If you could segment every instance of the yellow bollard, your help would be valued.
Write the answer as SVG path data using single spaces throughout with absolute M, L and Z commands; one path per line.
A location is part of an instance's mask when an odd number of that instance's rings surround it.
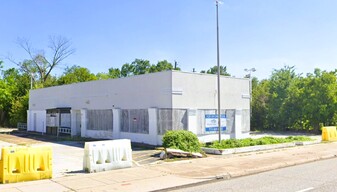
M 45 179 L 49 179 L 52 178 L 52 151 L 51 147 L 47 146 L 16 146 L 12 147 L 6 147 L 2 148 L 1 152 L 0 167 L 0 183 L 12 183 L 26 181 Z
M 337 141 L 337 134 L 336 127 L 334 126 L 331 126 L 327 127 L 323 127 L 322 130 L 322 141 Z

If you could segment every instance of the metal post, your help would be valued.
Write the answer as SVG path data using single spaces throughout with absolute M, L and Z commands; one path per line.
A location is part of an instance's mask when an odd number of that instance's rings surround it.
M 30 89 L 32 89 L 33 85 L 33 78 L 31 73 L 30 75 Z
M 248 75 L 247 73 L 249 80 L 249 88 L 250 104 L 250 116 L 252 116 L 252 104 L 251 106 L 252 100 L 252 72 L 254 72 L 257 70 L 254 68 L 250 68 L 252 69 L 245 69 L 243 70 L 250 73 Z
M 219 47 L 219 31 L 218 14 L 218 4 L 219 4 L 218 0 L 216 0 L 216 21 L 217 39 L 217 79 L 218 103 L 218 126 L 219 142 L 221 141 L 221 116 L 220 93 L 220 64 Z

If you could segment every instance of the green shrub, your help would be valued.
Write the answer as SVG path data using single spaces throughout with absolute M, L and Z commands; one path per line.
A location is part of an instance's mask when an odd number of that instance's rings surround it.
M 233 139 L 221 140 L 220 144 L 219 141 L 215 141 L 206 147 L 221 149 L 234 148 L 251 146 L 260 145 L 276 144 L 283 143 L 299 141 L 312 141 L 312 139 L 308 137 L 302 136 L 291 136 L 284 138 L 266 136 L 258 139 L 247 138 L 245 139 Z
M 163 147 L 168 148 L 178 149 L 189 152 L 201 152 L 201 147 L 200 149 L 201 144 L 200 144 L 198 139 L 196 135 L 193 133 L 189 131 L 181 130 L 175 130 L 173 131 L 167 131 L 163 137 Z

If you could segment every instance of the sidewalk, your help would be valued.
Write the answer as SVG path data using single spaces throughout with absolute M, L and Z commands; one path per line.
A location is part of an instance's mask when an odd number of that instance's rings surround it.
M 260 152 L 256 152 L 232 155 L 224 156 L 211 156 L 207 158 L 197 159 L 137 167 L 96 173 L 64 177 L 47 180 L 10 184 L 0 184 L 0 192 L 41 192 L 45 191 L 52 192 L 70 191 L 87 192 L 95 191 L 100 192 L 127 191 L 152 191 L 209 181 L 216 179 L 228 179 L 257 173 L 270 170 L 314 161 L 323 159 L 332 158 L 337 156 L 337 142 L 333 143 L 326 143 L 289 148 Z

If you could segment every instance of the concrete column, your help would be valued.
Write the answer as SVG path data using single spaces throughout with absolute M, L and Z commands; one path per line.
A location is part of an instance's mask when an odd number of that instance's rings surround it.
M 33 131 L 34 129 L 33 125 L 33 121 L 32 116 L 33 118 L 32 111 L 28 110 L 27 111 L 27 131 Z
M 112 109 L 113 117 L 113 139 L 120 139 L 121 122 L 121 109 Z
M 77 126 L 76 123 L 76 111 L 74 110 L 70 110 L 71 118 L 71 136 L 75 136 L 77 135 L 76 126 Z
M 235 112 L 235 126 L 234 137 L 235 139 L 239 139 L 242 138 L 242 110 L 240 109 L 236 109 Z
M 149 119 L 149 133 L 150 139 L 149 144 L 154 145 L 158 145 L 162 143 L 162 140 L 158 141 L 158 135 L 157 118 L 157 108 L 150 108 L 148 109 Z
M 197 110 L 195 109 L 188 109 L 188 131 L 190 131 L 194 133 L 195 134 L 197 134 Z
M 86 135 L 87 125 L 88 120 L 87 117 L 87 109 L 82 109 L 81 112 L 81 137 L 86 137 L 87 133 Z
M 43 110 L 42 113 L 42 118 L 41 116 L 42 120 L 42 133 L 46 133 L 46 117 L 47 113 L 46 110 Z

